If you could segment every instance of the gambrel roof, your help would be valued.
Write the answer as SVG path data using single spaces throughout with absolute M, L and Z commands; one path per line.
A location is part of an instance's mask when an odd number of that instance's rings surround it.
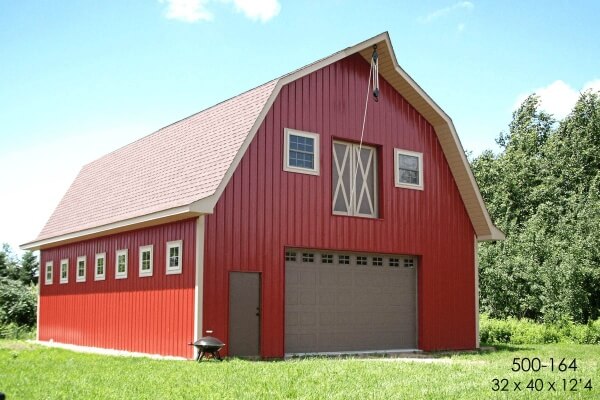
M 223 102 L 159 130 L 154 133 L 110 153 L 84 166 L 35 240 L 22 246 L 23 249 L 36 249 L 212 212 L 213 208 L 280 90 L 286 84 L 355 53 L 370 61 L 373 44 L 378 46 L 380 75 L 389 83 L 432 124 L 440 142 L 477 236 L 478 240 L 500 240 L 505 237 L 493 224 L 485 206 L 451 119 L 398 65 L 389 36 L 386 32 Z

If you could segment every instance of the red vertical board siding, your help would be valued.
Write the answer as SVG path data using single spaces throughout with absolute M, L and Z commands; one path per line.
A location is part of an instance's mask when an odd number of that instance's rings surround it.
M 40 340 L 145 353 L 188 357 L 192 357 L 192 349 L 187 344 L 193 339 L 194 327 L 194 309 L 196 218 L 108 236 L 44 250 L 40 253 L 42 271 L 48 261 L 53 261 L 53 285 L 45 285 L 42 274 L 40 290 L 40 319 L 39 328 Z M 166 242 L 183 240 L 181 274 L 166 275 Z M 149 277 L 139 277 L 139 247 L 153 244 L 153 275 Z M 128 249 L 128 278 L 115 280 L 116 250 Z M 106 277 L 104 281 L 94 281 L 95 254 L 106 252 Z M 86 282 L 76 282 L 76 267 L 77 257 L 86 255 Z M 60 259 L 69 259 L 69 278 L 67 284 L 60 284 Z
M 284 247 L 297 247 L 416 255 L 420 257 L 418 272 L 418 345 L 422 350 L 475 348 L 475 288 L 473 242 L 474 231 L 433 127 L 397 92 L 385 80 L 381 80 L 381 99 L 377 104 L 370 100 L 363 142 L 378 146 L 380 198 L 380 219 L 334 216 L 331 211 L 332 139 L 358 141 L 360 137 L 369 66 L 360 56 L 354 55 L 314 72 L 283 87 L 215 207 L 214 214 L 206 216 L 203 330 L 213 330 L 213 335 L 228 340 L 228 280 L 230 271 L 258 271 L 262 273 L 261 354 L 265 357 L 281 357 L 284 353 Z M 283 172 L 283 132 L 286 127 L 320 134 L 320 176 Z M 424 191 L 401 189 L 394 186 L 394 147 L 424 153 Z

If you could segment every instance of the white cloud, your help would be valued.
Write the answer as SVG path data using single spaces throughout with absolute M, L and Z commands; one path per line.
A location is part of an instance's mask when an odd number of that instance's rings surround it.
M 166 1 L 168 4 L 166 12 L 166 18 L 171 19 L 180 20 L 186 22 L 195 22 L 200 20 L 205 21 L 209 21 L 213 19 L 213 14 L 206 9 L 206 5 L 210 0 L 161 0 L 161 2 Z
M 470 1 L 461 1 L 452 5 L 442 8 L 436 10 L 423 17 L 419 17 L 419 22 L 424 23 L 429 23 L 444 16 L 445 16 L 454 11 L 462 9 L 470 10 L 474 8 L 474 4 Z
M 246 17 L 254 21 L 266 22 L 279 14 L 281 7 L 279 0 L 158 0 L 162 3 L 164 2 L 168 3 L 166 13 L 166 17 L 170 19 L 174 19 L 186 22 L 209 21 L 214 20 L 214 14 L 208 10 L 207 6 L 212 2 L 218 2 L 228 4 L 232 4 L 237 12 L 241 13 Z
M 568 115 L 572 110 L 580 95 L 584 91 L 591 89 L 595 91 L 600 91 L 600 78 L 584 84 L 580 92 L 561 80 L 555 81 L 544 87 L 538 88 L 530 92 L 519 95 L 513 105 L 513 110 L 516 110 L 529 95 L 531 93 L 536 93 L 540 99 L 540 108 L 548 113 L 553 114 L 555 118 L 562 119 Z
M 278 15 L 281 9 L 281 6 L 278 0 L 233 0 L 236 11 L 241 12 L 248 18 L 252 20 L 260 20 L 261 22 L 265 22 Z

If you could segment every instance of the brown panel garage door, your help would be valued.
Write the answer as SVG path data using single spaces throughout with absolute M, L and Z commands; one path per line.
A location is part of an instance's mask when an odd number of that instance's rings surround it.
M 416 349 L 416 258 L 408 256 L 398 256 L 287 249 L 286 254 L 285 338 L 285 353 L 292 353 Z

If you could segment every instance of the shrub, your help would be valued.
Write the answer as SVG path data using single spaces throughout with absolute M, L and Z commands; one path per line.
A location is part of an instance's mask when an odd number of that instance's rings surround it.
M 18 281 L 5 278 L 0 278 L 0 325 L 7 325 L 11 323 L 22 326 L 33 327 L 36 322 L 37 293 L 35 286 L 28 286 Z
M 482 343 L 489 344 L 536 344 L 557 343 L 561 342 L 583 344 L 600 344 L 600 320 L 591 321 L 587 324 L 578 324 L 571 321 L 562 321 L 554 323 L 537 323 L 528 319 L 518 319 L 510 317 L 506 319 L 498 319 L 490 318 L 487 314 L 483 314 L 480 319 L 480 338 Z
M 0 339 L 12 339 L 16 340 L 33 339 L 35 338 L 35 329 L 27 326 L 18 325 L 14 323 L 4 325 L 0 325 Z

